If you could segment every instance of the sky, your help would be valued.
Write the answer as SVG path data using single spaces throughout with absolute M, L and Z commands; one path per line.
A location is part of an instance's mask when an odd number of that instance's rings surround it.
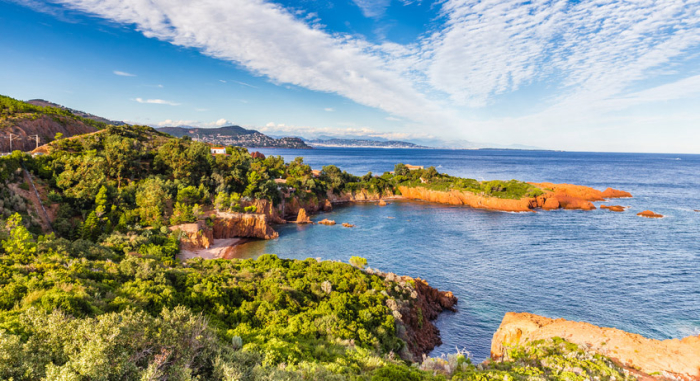
M 530 146 L 556 150 L 637 152 L 700 153 L 700 0 L 334 0 L 54 0 L 0 0 L 0 94 L 24 100 L 40 98 L 115 120 L 158 126 L 189 126 L 214 127 L 235 124 L 276 136 L 379 138 L 411 141 L 438 146 Z

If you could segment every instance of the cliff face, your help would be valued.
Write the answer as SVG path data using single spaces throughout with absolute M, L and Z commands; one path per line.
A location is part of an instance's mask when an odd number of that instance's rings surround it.
M 468 206 L 473 208 L 494 210 L 501 211 L 526 212 L 532 211 L 533 205 L 537 205 L 537 201 L 533 199 L 525 199 L 515 200 L 481 196 L 470 192 L 462 192 L 453 190 L 446 192 L 436 191 L 421 187 L 410 187 L 399 186 L 399 190 L 404 198 L 412 200 L 421 200 L 443 204 Z
M 215 219 L 213 229 L 213 235 L 215 239 L 221 239 L 241 237 L 265 239 L 273 239 L 280 236 L 271 226 L 266 215 L 262 214 L 226 213 L 219 213 L 218 218 Z
M 271 201 L 264 199 L 256 199 L 248 201 L 241 201 L 241 207 L 256 206 L 256 213 L 264 214 L 271 223 L 284 224 L 286 221 L 282 217 L 279 209 L 273 205 Z
M 442 343 L 439 330 L 431 322 L 436 319 L 440 313 L 446 310 L 455 311 L 458 300 L 451 292 L 441 291 L 432 287 L 425 281 L 419 278 L 412 278 L 408 276 L 398 276 L 392 273 L 385 273 L 374 270 L 367 270 L 381 276 L 388 281 L 398 282 L 398 288 L 406 296 L 400 299 L 388 299 L 385 304 L 391 310 L 396 322 L 398 336 L 407 343 L 405 351 L 399 354 L 406 360 L 420 362 L 423 356 Z
M 197 221 L 196 223 L 192 223 L 176 225 L 168 227 L 171 231 L 175 231 L 179 230 L 183 233 L 180 237 L 181 248 L 185 250 L 190 250 L 202 248 L 207 249 L 213 244 L 214 240 L 213 231 L 207 227 L 205 221 Z
M 561 337 L 573 343 L 609 357 L 623 367 L 643 372 L 641 376 L 645 378 L 653 376 L 660 379 L 691 380 L 700 380 L 700 335 L 687 337 L 681 340 L 676 339 L 660 341 L 646 338 L 640 335 L 629 333 L 613 328 L 601 328 L 588 323 L 568 321 L 563 319 L 552 319 L 528 313 L 515 313 L 509 312 L 505 316 L 492 341 L 491 356 L 495 361 L 508 359 L 508 348 L 533 341 Z
M 630 193 L 609 188 L 602 192 L 589 187 L 566 184 L 536 183 L 529 183 L 544 189 L 546 193 L 534 198 L 510 199 L 504 199 L 493 197 L 488 197 L 469 192 L 452 190 L 446 192 L 432 190 L 422 187 L 411 187 L 399 186 L 398 188 L 404 198 L 412 200 L 421 200 L 445 204 L 469 206 L 473 208 L 513 212 L 529 212 L 539 208 L 546 210 L 565 209 L 592 210 L 597 208 L 590 201 L 600 201 L 606 198 L 625 197 L 633 197 Z
M 268 218 L 263 214 L 221 213 L 214 221 L 213 227 L 209 227 L 204 221 L 197 221 L 196 223 L 182 224 L 169 227 L 170 231 L 175 231 L 179 230 L 183 233 L 180 239 L 182 249 L 187 250 L 202 249 L 207 249 L 214 244 L 214 239 L 247 238 L 274 239 L 280 235 L 269 225 Z
M 29 118 L 13 118 L 0 122 L 0 130 L 3 134 L 8 133 L 19 135 L 21 139 L 13 140 L 13 150 L 31 151 L 37 147 L 34 138 L 28 138 L 34 135 L 39 135 L 39 145 L 43 145 L 52 140 L 57 133 L 61 133 L 66 137 L 95 132 L 97 129 L 78 120 L 71 118 L 60 116 L 55 116 L 41 115 L 35 119 Z M 9 150 L 9 141 L 3 138 L 0 142 L 0 151 Z

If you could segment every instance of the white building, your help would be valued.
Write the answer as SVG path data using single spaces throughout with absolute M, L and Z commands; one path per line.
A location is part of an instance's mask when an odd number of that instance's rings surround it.
M 220 154 L 225 154 L 226 152 L 226 151 L 225 147 L 211 147 L 211 154 L 215 155 Z

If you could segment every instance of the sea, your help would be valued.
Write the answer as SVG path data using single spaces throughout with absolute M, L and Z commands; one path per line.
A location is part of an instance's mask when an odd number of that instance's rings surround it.
M 423 279 L 438 289 L 451 291 L 459 298 L 458 311 L 442 313 L 435 322 L 444 343 L 432 352 L 432 357 L 465 349 L 476 362 L 489 357 L 491 340 L 506 311 L 527 312 L 621 329 L 656 339 L 680 338 L 700 334 L 700 211 L 700 170 L 700 155 L 566 152 L 506 150 L 456 150 L 320 148 L 311 150 L 259 149 L 266 155 L 281 155 L 288 162 L 299 156 L 315 170 L 331 164 L 356 175 L 391 171 L 396 163 L 436 167 L 442 173 L 481 180 L 514 179 L 526 181 L 581 184 L 602 190 L 611 187 L 631 192 L 634 198 L 613 200 L 607 204 L 630 206 L 626 212 L 618 213 L 600 209 L 592 211 L 539 211 L 535 213 L 506 213 L 419 202 L 393 202 L 384 208 L 373 204 L 359 204 L 337 207 L 331 212 L 313 216 L 317 220 L 327 218 L 338 222 L 336 226 L 290 224 L 276 227 L 281 237 L 267 241 L 253 241 L 238 247 L 236 256 L 250 259 L 268 252 L 286 258 L 348 261 L 352 255 L 366 258 L 370 267 Z M 663 219 L 646 219 L 635 215 L 644 209 L 665 215 Z M 339 226 L 344 222 L 356 225 L 352 229 Z

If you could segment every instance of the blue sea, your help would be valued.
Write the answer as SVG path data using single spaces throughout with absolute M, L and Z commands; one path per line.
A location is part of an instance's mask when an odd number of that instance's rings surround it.
M 601 190 L 610 187 L 631 192 L 635 198 L 615 200 L 610 203 L 631 207 L 625 213 L 616 213 L 598 209 L 594 211 L 557 211 L 517 214 L 413 202 L 394 202 L 385 208 L 370 204 L 349 205 L 314 217 L 356 224 L 354 229 L 321 225 L 305 226 L 287 225 L 279 227 L 280 237 L 276 240 L 251 242 L 238 247 L 237 256 L 254 257 L 264 253 L 272 253 L 285 258 L 318 258 L 346 261 L 352 256 L 366 257 L 370 267 L 425 279 L 434 287 L 451 291 L 459 298 L 458 313 L 442 313 L 436 322 L 444 344 L 433 351 L 432 355 L 454 352 L 456 348 L 467 350 L 476 361 L 489 357 L 491 339 L 507 311 L 526 312 L 613 327 L 657 339 L 679 338 L 700 333 L 700 213 L 693 211 L 700 208 L 700 155 L 596 153 L 484 150 L 477 151 L 327 148 L 310 150 L 262 149 L 263 154 L 282 155 L 287 162 L 301 155 L 315 170 L 332 163 L 356 175 L 389 172 L 397 162 L 437 167 L 440 172 L 482 180 L 513 179 L 587 185 Z M 636 213 L 647 209 L 666 215 L 662 220 L 637 217 Z

